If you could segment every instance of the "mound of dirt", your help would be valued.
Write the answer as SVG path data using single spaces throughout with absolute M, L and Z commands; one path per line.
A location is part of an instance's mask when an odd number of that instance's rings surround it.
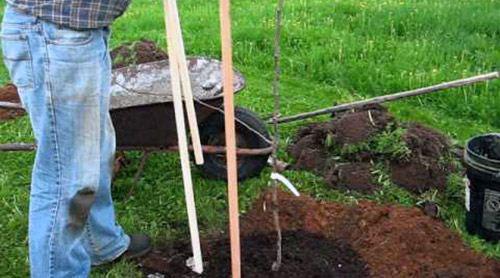
M 329 129 L 328 124 L 322 123 L 318 123 L 307 126 L 299 130 L 294 143 L 288 147 L 288 152 L 297 160 L 293 167 L 296 169 L 313 171 L 317 173 L 322 173 L 326 166 L 327 166 L 329 153 L 325 145 L 326 137 Z
M 0 101 L 6 102 L 19 103 L 20 103 L 20 99 L 15 86 L 11 84 L 7 84 L 6 86 L 0 88 Z M 6 109 L 0 108 L 0 122 L 7 120 L 13 119 L 21 116 L 25 114 L 24 110 L 15 109 Z
M 167 59 L 168 57 L 167 53 L 158 47 L 153 41 L 147 40 L 142 40 L 133 43 L 125 44 L 117 47 L 111 51 L 111 56 L 113 63 L 113 68 L 117 68 L 144 63 Z
M 366 277 L 369 273 L 366 265 L 345 241 L 339 240 L 329 240 L 323 236 L 302 231 L 285 231 L 282 235 L 284 248 L 282 255 L 282 265 L 277 272 L 272 271 L 271 267 L 276 258 L 276 233 L 254 234 L 243 237 L 241 242 L 242 258 L 242 277 L 281 277 L 285 278 L 292 277 L 300 278 L 305 277 Z M 203 275 L 194 275 L 185 265 L 186 260 L 191 256 L 189 244 L 180 245 L 176 248 L 168 248 L 161 251 L 157 250 L 141 261 L 142 266 L 147 274 L 161 273 L 169 277 L 231 277 L 231 262 L 230 245 L 228 239 L 215 240 L 204 246 L 205 270 Z M 172 258 L 167 261 L 163 258 Z
M 296 197 L 289 194 L 280 192 L 279 197 L 279 209 L 283 230 L 301 230 L 312 233 L 317 233 L 333 240 L 341 240 L 350 243 L 355 252 L 361 255 L 362 261 L 366 262 L 371 276 L 376 277 L 496 277 L 500 270 L 500 263 L 474 251 L 467 247 L 456 233 L 450 230 L 440 221 L 427 216 L 419 208 L 409 208 L 393 205 L 381 205 L 367 201 L 363 201 L 356 205 L 344 205 L 336 203 L 319 202 L 309 197 Z M 274 231 L 272 214 L 269 210 L 263 211 L 264 207 L 271 202 L 271 194 L 268 192 L 256 202 L 254 206 L 242 219 L 242 230 L 246 233 L 264 233 Z
M 404 160 L 395 160 L 390 162 L 390 173 L 392 181 L 396 184 L 412 192 L 419 193 L 432 189 L 445 190 L 447 183 L 447 179 L 448 173 L 454 168 L 442 158 L 450 154 L 450 144 L 448 139 L 443 135 L 435 130 L 417 123 L 409 123 L 407 130 L 403 137 L 406 144 L 411 151 L 411 157 Z
M 413 157 L 407 161 L 392 161 L 390 165 L 390 176 L 392 181 L 399 186 L 415 193 L 421 193 L 430 189 L 444 190 L 446 188 L 448 172 L 447 167 L 440 164 L 439 160 L 425 156 Z
M 381 187 L 375 181 L 370 164 L 378 162 L 388 166 L 390 176 L 393 183 L 415 193 L 419 193 L 434 188 L 441 190 L 446 188 L 448 174 L 454 169 L 449 160 L 443 159 L 447 157 L 451 158 L 451 144 L 445 136 L 437 131 L 417 123 L 399 124 L 386 109 L 378 104 L 361 109 L 335 114 L 335 118 L 329 122 L 312 124 L 300 129 L 288 150 L 290 154 L 296 161 L 294 168 L 312 171 L 324 177 L 326 182 L 333 187 L 370 193 Z M 406 147 L 411 154 L 397 157 L 381 154 L 366 148 L 376 143 L 372 140 L 375 136 L 381 134 L 385 136 L 375 140 L 382 140 L 385 145 L 398 143 Z M 390 134 L 404 126 L 404 134 L 397 138 Z M 348 155 L 344 154 L 344 150 L 349 150 Z M 388 140 L 400 140 L 394 143 Z M 355 150 L 353 153 L 349 148 Z
M 341 114 L 332 120 L 329 125 L 330 126 L 329 131 L 332 133 L 334 142 L 340 146 L 348 144 L 355 144 L 368 141 L 371 137 L 384 129 L 393 118 L 383 106 L 372 106 L 362 110 L 355 110 L 354 112 Z
M 414 156 L 425 156 L 434 158 L 438 159 L 445 155 L 449 152 L 450 146 L 450 142 L 444 135 L 437 131 L 431 128 L 422 125 L 417 123 L 410 123 L 407 128 L 407 130 L 403 138 L 409 148 Z
M 349 163 L 347 164 L 342 164 L 336 167 L 332 168 L 325 173 L 325 181 L 334 188 L 338 188 L 342 189 L 353 190 L 363 192 L 370 193 L 381 187 L 374 181 L 372 165 L 369 163 Z

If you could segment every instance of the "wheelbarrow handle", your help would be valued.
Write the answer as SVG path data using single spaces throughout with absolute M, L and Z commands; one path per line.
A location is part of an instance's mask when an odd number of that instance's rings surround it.
M 24 110 L 24 109 L 21 104 L 17 103 L 10 102 L 6 102 L 0 101 L 0 108 L 11 109 L 20 109 Z
M 35 144 L 27 143 L 12 143 L 8 144 L 0 144 L 0 152 L 5 152 L 28 151 L 32 151 L 36 150 L 36 146 Z

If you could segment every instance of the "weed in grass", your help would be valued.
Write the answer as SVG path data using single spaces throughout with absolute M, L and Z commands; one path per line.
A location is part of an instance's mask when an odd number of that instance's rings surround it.
M 415 197 L 409 192 L 394 184 L 391 180 L 388 168 L 383 162 L 379 162 L 374 164 L 374 170 L 372 173 L 376 178 L 378 183 L 382 185 L 382 189 L 374 193 L 373 200 L 382 203 L 398 203 L 407 206 L 411 206 L 415 205 L 416 201 Z
M 408 147 L 402 136 L 406 133 L 406 129 L 399 127 L 394 128 L 390 126 L 388 128 L 374 138 L 371 143 L 371 149 L 375 151 L 378 154 L 394 159 L 402 160 L 407 159 L 411 155 L 411 151 Z
M 405 160 L 411 155 L 411 151 L 403 139 L 406 129 L 399 127 L 395 127 L 392 123 L 384 130 L 374 136 L 366 142 L 362 142 L 354 144 L 349 144 L 341 146 L 337 145 L 332 138 L 333 138 L 330 134 L 326 136 L 325 145 L 333 156 L 340 156 L 342 159 L 347 160 L 353 155 L 359 153 L 368 152 L 381 159 L 388 159 Z

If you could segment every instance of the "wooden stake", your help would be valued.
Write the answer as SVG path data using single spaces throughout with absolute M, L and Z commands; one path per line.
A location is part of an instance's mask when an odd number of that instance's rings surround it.
M 203 267 L 196 211 L 191 173 L 187 140 L 181 90 L 178 62 L 179 57 L 175 51 L 174 44 L 174 37 L 175 31 L 171 23 L 171 19 L 168 9 L 169 5 L 168 1 L 176 1 L 174 0 L 163 0 L 168 48 L 168 53 L 170 61 L 170 69 L 172 89 L 172 95 L 173 99 L 179 148 L 184 186 L 191 241 L 193 254 L 193 271 L 199 273 L 203 273 Z
M 232 278 L 241 278 L 241 263 L 240 244 L 239 221 L 238 194 L 238 183 L 236 150 L 235 127 L 234 102 L 233 74 L 232 53 L 231 27 L 230 8 L 230 0 L 220 0 L 220 17 L 221 31 L 222 53 L 223 86 L 224 98 L 225 124 L 225 132 L 227 152 L 226 154 L 228 186 L 229 212 L 229 220 L 231 251 Z
M 180 78 L 184 100 L 186 108 L 192 143 L 194 150 L 194 155 L 196 164 L 200 165 L 204 163 L 203 155 L 200 138 L 195 109 L 192 90 L 186 58 L 178 10 L 176 0 L 170 0 L 168 9 L 170 13 L 170 19 L 172 27 L 173 46 L 178 56 L 178 66 L 180 73 Z

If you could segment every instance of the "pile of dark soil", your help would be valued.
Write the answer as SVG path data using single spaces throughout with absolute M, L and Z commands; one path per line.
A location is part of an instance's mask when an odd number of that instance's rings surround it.
M 379 105 L 375 106 L 371 106 L 361 110 L 356 110 L 350 113 L 344 113 L 336 116 L 329 124 L 329 131 L 333 136 L 334 142 L 340 146 L 348 144 L 355 144 L 367 141 L 374 135 L 385 129 L 388 124 L 394 119 L 388 112 L 386 108 Z
M 396 160 L 390 161 L 390 168 L 391 178 L 394 183 L 413 192 L 422 192 L 434 188 L 440 190 L 444 190 L 446 186 L 448 174 L 453 170 L 453 165 L 445 161 L 446 157 L 451 157 L 450 143 L 446 137 L 438 132 L 432 129 L 416 123 L 409 124 L 406 132 L 403 138 L 412 153 L 410 158 L 406 160 Z
M 428 216 L 418 208 L 409 208 L 396 205 L 382 205 L 367 201 L 350 205 L 317 201 L 307 196 L 297 197 L 279 191 L 279 210 L 281 226 L 283 230 L 283 264 L 281 270 L 275 273 L 270 271 L 271 266 L 275 259 L 275 234 L 272 213 L 269 209 L 271 202 L 271 192 L 265 192 L 242 218 L 241 224 L 242 242 L 242 267 L 243 277 L 496 277 L 500 270 L 500 263 L 472 250 L 463 243 L 458 234 L 450 230 L 440 221 Z M 195 277 L 184 264 L 190 253 L 190 244 L 181 242 L 155 251 L 139 262 L 145 274 L 160 273 L 168 277 Z M 202 277 L 228 277 L 230 269 L 230 247 L 227 239 L 219 237 L 203 243 L 203 247 L 206 271 Z
M 497 277 L 500 270 L 500 262 L 488 258 L 472 250 L 463 243 L 458 234 L 450 230 L 440 221 L 426 215 L 417 208 L 409 208 L 396 205 L 386 206 L 367 201 L 363 201 L 356 205 L 344 205 L 337 203 L 320 202 L 308 197 L 297 197 L 280 192 L 279 197 L 280 218 L 283 230 L 299 230 L 319 234 L 333 240 L 339 240 L 349 243 L 367 265 L 371 276 L 376 277 Z M 242 230 L 246 233 L 261 233 L 272 232 L 274 228 L 271 212 L 262 210 L 271 202 L 270 193 L 266 193 L 242 219 Z
M 289 153 L 297 160 L 293 168 L 298 169 L 313 171 L 317 173 L 322 173 L 325 169 L 328 163 L 328 159 L 329 155 L 327 147 L 325 145 L 325 141 L 328 133 L 329 127 L 328 123 L 318 123 L 300 129 L 297 135 L 298 140 L 295 141 L 288 149 Z
M 446 186 L 448 174 L 447 167 L 440 165 L 438 160 L 423 156 L 425 157 L 414 157 L 407 161 L 392 161 L 390 165 L 391 180 L 396 184 L 410 191 L 420 193 L 434 188 L 440 190 L 444 190 Z
M 410 123 L 407 128 L 407 132 L 403 137 L 403 139 L 411 150 L 412 150 L 415 156 L 440 157 L 446 155 L 449 150 L 450 144 L 448 139 L 442 134 L 433 129 L 427 127 L 417 123 Z
M 0 88 L 0 101 L 16 103 L 20 103 L 20 100 L 17 92 L 17 88 L 13 85 L 12 84 L 8 84 L 5 86 Z M 0 108 L 0 122 L 7 120 L 13 119 L 18 117 L 24 115 L 24 110 L 15 109 L 6 109 Z
M 441 190 L 446 187 L 448 174 L 453 170 L 451 163 L 445 158 L 452 157 L 450 144 L 447 138 L 435 130 L 416 123 L 398 123 L 386 109 L 378 104 L 366 108 L 338 114 L 329 122 L 312 124 L 300 129 L 288 150 L 296 162 L 293 168 L 312 171 L 324 177 L 326 182 L 334 188 L 338 188 L 368 192 L 375 190 L 379 187 L 374 181 L 372 168 L 375 163 L 386 165 L 389 171 L 392 182 L 412 192 L 419 193 L 434 188 Z M 400 138 L 401 142 L 409 152 L 406 156 L 395 157 L 366 148 L 377 135 L 399 128 L 404 128 L 405 132 Z M 341 152 L 346 149 L 355 149 L 347 155 Z
M 381 187 L 375 182 L 375 178 L 372 173 L 373 172 L 373 168 L 371 164 L 366 162 L 360 162 L 358 163 L 350 163 L 339 165 L 333 168 L 328 170 L 325 175 L 325 179 L 328 184 L 333 185 L 337 188 L 345 189 L 354 190 L 362 192 L 370 193 Z
M 299 278 L 306 277 L 367 277 L 369 271 L 366 265 L 345 241 L 328 239 L 323 236 L 303 231 L 286 231 L 282 234 L 283 242 L 282 267 L 276 272 L 272 271 L 271 267 L 276 258 L 276 233 L 262 233 L 243 236 L 241 241 L 242 255 L 242 277 L 295 277 Z M 204 244 L 205 270 L 203 275 L 197 275 L 191 272 L 185 265 L 190 255 L 190 245 L 185 243 L 155 251 L 141 261 L 142 269 L 148 274 L 160 273 L 170 277 L 230 277 L 231 265 L 230 243 L 228 239 L 220 239 Z
M 144 63 L 167 59 L 168 57 L 167 53 L 158 47 L 153 41 L 146 40 L 142 40 L 136 42 L 122 45 L 117 47 L 111 51 L 111 56 L 113 63 L 113 68 L 117 68 Z

